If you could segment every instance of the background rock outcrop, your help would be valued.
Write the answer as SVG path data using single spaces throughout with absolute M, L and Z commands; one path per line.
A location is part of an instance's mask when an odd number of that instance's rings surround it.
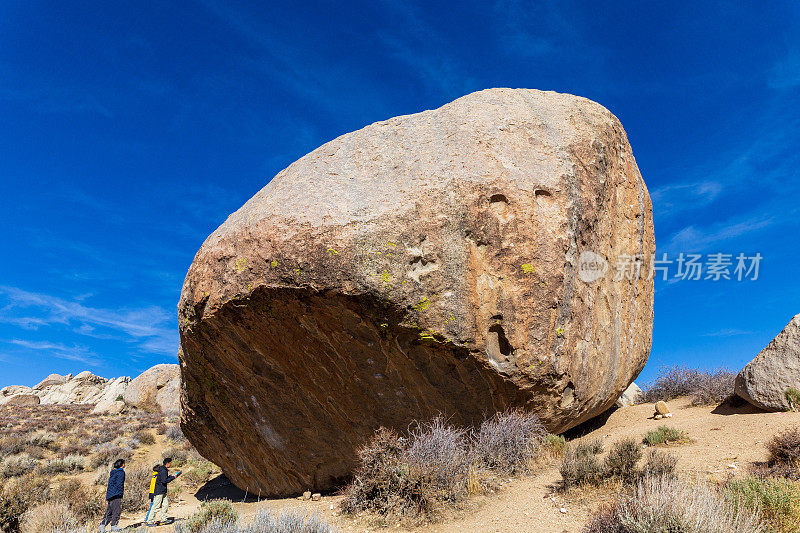
M 735 382 L 735 394 L 762 409 L 773 411 L 783 411 L 792 408 L 786 395 L 787 390 L 791 388 L 800 391 L 800 314 L 797 314 L 786 326 L 738 375 Z
M 178 413 L 179 405 L 180 367 L 176 364 L 160 364 L 152 367 L 133 379 L 127 387 L 123 395 L 124 403 L 138 407 L 158 406 L 163 413 L 173 415 Z
M 492 89 L 465 96 L 438 109 L 378 122 L 325 144 L 283 170 L 206 240 L 186 275 L 179 306 L 182 377 L 182 429 L 198 450 L 215 463 L 241 488 L 263 495 L 286 495 L 332 488 L 351 472 L 357 449 L 380 424 L 404 430 L 412 420 L 444 413 L 456 424 L 476 423 L 497 410 L 518 405 L 537 412 L 550 431 L 563 431 L 609 409 L 645 365 L 652 340 L 653 281 L 633 274 L 655 252 L 651 202 L 621 124 L 607 109 L 582 97 L 531 90 Z M 581 277 L 581 268 L 593 268 L 605 258 L 612 264 L 608 275 Z M 615 280 L 614 264 L 626 264 Z M 593 266 L 582 264 L 581 256 L 593 258 Z

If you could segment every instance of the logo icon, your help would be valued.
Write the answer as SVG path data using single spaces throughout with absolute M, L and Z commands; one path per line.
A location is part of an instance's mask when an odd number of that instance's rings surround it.
M 607 261 L 603 256 L 590 251 L 582 251 L 578 259 L 578 277 L 583 281 L 587 283 L 593 282 L 605 275 L 608 269 L 608 265 Z

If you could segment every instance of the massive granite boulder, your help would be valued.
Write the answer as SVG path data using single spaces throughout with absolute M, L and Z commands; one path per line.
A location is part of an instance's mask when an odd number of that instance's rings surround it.
M 800 391 L 800 314 L 797 314 L 786 326 L 738 375 L 735 382 L 735 394 L 760 408 L 771 411 L 784 411 L 793 408 L 800 408 L 800 405 L 790 405 L 791 392 L 787 397 L 788 390 Z
M 491 89 L 468 95 L 438 109 L 378 122 L 325 144 L 284 169 L 207 239 L 188 270 L 179 304 L 182 380 L 182 429 L 201 453 L 222 467 L 234 484 L 253 493 L 279 496 L 332 488 L 352 471 L 356 449 L 381 425 L 403 430 L 412 421 L 444 413 L 454 424 L 474 424 L 497 410 L 519 406 L 536 412 L 551 431 L 563 431 L 607 410 L 643 368 L 650 350 L 653 312 L 653 282 L 634 273 L 655 252 L 651 201 L 620 122 L 604 107 L 581 97 L 533 90 Z M 625 265 L 615 277 L 613 264 Z

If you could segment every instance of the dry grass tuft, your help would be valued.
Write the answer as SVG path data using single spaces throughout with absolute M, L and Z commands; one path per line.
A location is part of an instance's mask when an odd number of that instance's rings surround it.
M 761 533 L 764 529 L 758 511 L 724 498 L 714 487 L 703 484 L 691 484 L 668 477 L 648 477 L 640 480 L 634 488 L 632 496 L 622 498 L 613 506 L 601 509 L 592 521 L 583 529 L 583 533 L 621 533 L 644 532 L 697 533 Z

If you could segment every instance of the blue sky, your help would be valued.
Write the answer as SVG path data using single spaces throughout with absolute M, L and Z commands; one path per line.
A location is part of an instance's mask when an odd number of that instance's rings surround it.
M 198 0 L 177 3 L 5 0 L 0 8 L 0 217 L 5 242 L 0 271 L 0 385 L 34 383 L 49 373 L 88 370 L 104 376 L 134 375 L 156 363 L 177 360 L 176 306 L 183 277 L 202 240 L 283 167 L 326 141 L 377 120 L 436 107 L 467 93 L 487 87 L 524 87 L 578 94 L 602 103 L 622 120 L 654 202 L 658 252 L 762 254 L 758 281 L 657 281 L 652 358 L 638 382 L 651 380 L 660 366 L 674 363 L 740 369 L 800 310 L 798 283 L 800 215 L 800 7 L 794 2 L 462 2 L 456 3 L 387 1 L 299 3 Z

